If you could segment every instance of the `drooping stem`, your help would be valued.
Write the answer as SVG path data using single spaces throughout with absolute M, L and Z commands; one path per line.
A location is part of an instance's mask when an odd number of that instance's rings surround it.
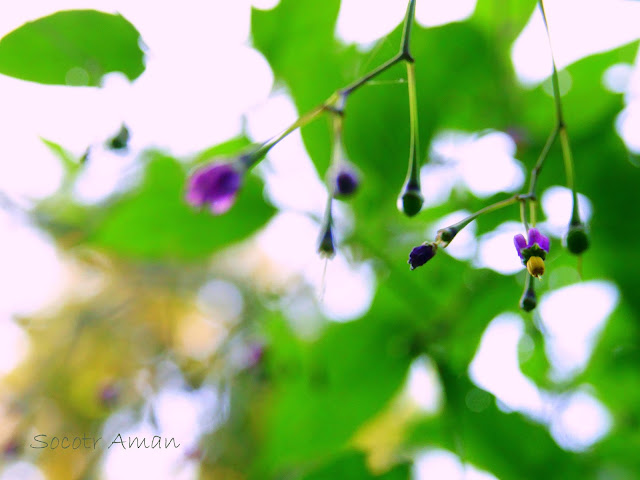
M 563 126 L 560 130 L 560 140 L 562 149 L 565 168 L 567 179 L 567 187 L 571 189 L 572 194 L 573 206 L 572 210 L 571 225 L 577 225 L 581 223 L 579 214 L 577 193 L 575 188 L 573 160 L 568 135 L 566 128 Z
M 407 69 L 409 98 L 410 120 L 410 155 L 409 166 L 407 176 L 407 182 L 412 184 L 419 185 L 419 175 L 420 167 L 419 154 L 418 116 L 417 93 L 416 89 L 415 66 L 414 62 L 407 62 Z
M 324 105 L 317 107 L 299 118 L 287 128 L 280 133 L 264 143 L 259 148 L 253 155 L 254 159 L 254 164 L 264 157 L 269 151 L 272 148 L 283 139 L 295 130 L 304 126 L 310 123 L 326 110 Z
M 557 68 L 553 51 L 550 32 L 544 7 L 543 0 L 539 0 L 539 4 L 548 38 L 550 48 L 552 64 L 552 84 L 556 110 L 557 126 L 557 133 L 559 134 L 562 148 L 562 152 L 567 179 L 567 186 L 572 192 L 573 204 L 571 222 L 572 226 L 581 224 L 579 214 L 577 192 L 576 192 L 573 160 L 567 128 L 564 120 L 558 76 Z
M 518 202 L 524 202 L 532 198 L 528 195 L 518 194 L 501 201 L 495 203 L 483 208 L 480 210 L 470 215 L 459 222 L 450 226 L 442 230 L 453 230 L 456 234 L 474 220 L 482 215 L 489 213 L 514 204 Z
M 319 106 L 310 111 L 299 118 L 282 132 L 260 146 L 252 155 L 252 161 L 251 166 L 257 164 L 268 152 L 272 148 L 291 133 L 297 129 L 305 126 L 315 120 L 323 113 L 328 111 L 339 114 L 343 114 L 348 96 L 364 85 L 396 64 L 402 61 L 413 63 L 413 59 L 410 53 L 410 48 L 411 30 L 415 15 L 415 0 L 410 0 L 408 6 L 404 21 L 403 33 L 399 52 L 391 58 L 373 70 L 347 86 L 338 90 Z
M 558 75 L 550 34 L 546 14 L 542 0 L 539 0 L 539 4 L 548 38 L 552 64 L 552 85 L 556 109 L 557 122 L 560 129 L 564 124 L 564 119 L 559 86 Z
M 531 172 L 528 194 L 530 198 L 530 220 L 533 227 L 536 223 L 536 206 L 537 202 L 536 191 L 538 178 L 548 154 L 556 139 L 559 131 L 558 125 L 556 125 L 547 140 L 534 167 Z
M 526 219 L 526 200 L 522 200 L 521 202 L 520 200 L 520 211 L 521 221 L 523 224 L 525 231 L 528 232 L 529 230 L 529 226 Z

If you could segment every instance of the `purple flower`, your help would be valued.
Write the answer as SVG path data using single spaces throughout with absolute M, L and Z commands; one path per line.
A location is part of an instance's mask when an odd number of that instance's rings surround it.
M 236 195 L 242 183 L 242 170 L 237 166 L 231 163 L 213 163 L 197 169 L 190 177 L 189 176 L 186 197 L 187 202 L 196 207 L 200 207 L 208 203 L 212 212 L 217 215 L 222 214 L 229 210 L 235 201 Z
M 423 265 L 427 262 L 434 257 L 437 251 L 437 245 L 434 243 L 428 243 L 416 247 L 412 249 L 410 253 L 408 262 L 412 270 Z
M 536 245 L 545 252 L 549 252 L 550 243 L 549 239 L 538 231 L 536 228 L 531 228 L 528 233 L 529 242 L 527 242 L 522 234 L 519 234 L 514 237 L 514 244 L 518 254 L 521 259 L 525 260 L 526 253 L 525 250 L 533 249 L 535 245 Z
M 548 237 L 544 236 L 536 228 L 531 228 L 528 233 L 528 243 L 525 239 L 523 235 L 519 234 L 514 237 L 514 244 L 517 252 L 530 274 L 534 277 L 538 278 L 543 275 L 545 270 L 544 261 L 549 250 L 550 244 Z

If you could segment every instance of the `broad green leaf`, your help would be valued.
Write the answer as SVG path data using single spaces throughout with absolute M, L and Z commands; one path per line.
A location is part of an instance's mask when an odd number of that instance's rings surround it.
M 239 193 L 237 201 L 232 210 L 221 216 L 213 216 L 208 210 L 196 211 L 184 201 L 186 174 L 183 167 L 174 159 L 156 154 L 151 157 L 144 181 L 139 191 L 134 191 L 116 202 L 106 210 L 89 239 L 90 243 L 121 256 L 148 260 L 155 259 L 177 259 L 194 260 L 208 255 L 234 242 L 244 239 L 264 225 L 274 213 L 274 209 L 266 203 L 263 197 L 261 183 L 252 175 L 247 176 L 246 181 Z
M 131 80 L 135 79 L 144 71 L 143 54 L 139 32 L 131 23 L 119 14 L 112 14 L 91 10 L 72 10 L 58 12 L 25 24 L 0 39 L 0 73 L 21 79 L 40 83 L 77 86 L 99 86 L 103 76 L 111 72 L 121 72 Z
M 395 467 L 386 472 L 379 475 L 375 475 L 369 471 L 366 465 L 364 455 L 353 452 L 345 454 L 327 464 L 308 474 L 303 476 L 301 480 L 326 480 L 347 479 L 370 480 L 407 480 L 411 478 L 410 467 L 406 464 Z
M 287 342 L 275 343 L 269 358 L 273 388 L 261 414 L 264 424 L 259 430 L 264 432 L 263 447 L 256 467 L 258 471 L 274 473 L 289 471 L 299 465 L 309 466 L 318 461 L 329 458 L 344 448 L 360 426 L 383 407 L 400 386 L 410 361 L 410 352 L 405 349 L 406 328 L 398 328 L 396 318 L 372 312 L 365 318 L 343 325 L 330 325 L 321 338 L 310 344 L 300 342 L 295 349 Z M 288 338 L 278 329 L 279 334 L 274 340 Z

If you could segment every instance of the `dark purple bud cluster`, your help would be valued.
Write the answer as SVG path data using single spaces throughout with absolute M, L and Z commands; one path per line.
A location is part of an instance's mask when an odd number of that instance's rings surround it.
M 433 258 L 437 252 L 437 243 L 425 243 L 412 249 L 410 253 L 408 263 L 413 270 L 423 265 Z

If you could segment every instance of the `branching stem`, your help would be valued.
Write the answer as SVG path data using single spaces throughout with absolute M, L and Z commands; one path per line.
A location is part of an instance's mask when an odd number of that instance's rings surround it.
M 347 86 L 337 91 L 319 106 L 299 118 L 282 132 L 264 143 L 253 154 L 253 166 L 259 162 L 273 147 L 295 130 L 303 127 L 315 120 L 323 113 L 329 111 L 335 114 L 343 115 L 348 96 L 373 79 L 398 63 L 404 61 L 413 65 L 414 60 L 410 52 L 410 41 L 412 26 L 415 16 L 415 6 L 416 0 L 410 0 L 408 6 L 404 21 L 403 34 L 399 53 L 359 79 Z

